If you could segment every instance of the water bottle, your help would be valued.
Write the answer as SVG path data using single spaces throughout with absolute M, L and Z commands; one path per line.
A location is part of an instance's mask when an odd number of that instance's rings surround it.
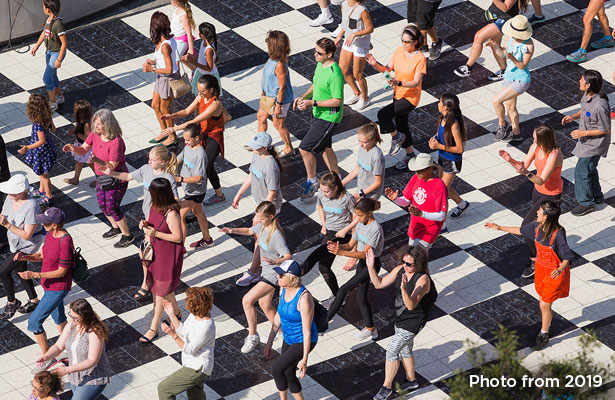
M 390 71 L 385 70 L 385 71 L 383 74 L 384 77 L 387 81 L 387 82 L 384 87 L 385 90 L 388 90 L 392 88 L 393 87 L 388 84 L 388 79 L 389 80 L 390 80 L 394 78 L 394 75 L 393 78 L 389 72 Z

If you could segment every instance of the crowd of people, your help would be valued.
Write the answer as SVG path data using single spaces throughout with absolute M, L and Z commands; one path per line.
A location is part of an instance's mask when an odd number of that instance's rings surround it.
M 262 342 L 257 332 L 257 302 L 272 326 L 263 353 L 271 358 L 273 342 L 282 339 L 282 350 L 271 371 L 281 399 L 304 399 L 300 380 L 306 373 L 309 353 L 317 344 L 322 324 L 336 317 L 351 290 L 355 290 L 364 328 L 351 335 L 358 340 L 379 338 L 368 294 L 370 284 L 379 289 L 394 285 L 394 335 L 386 350 L 385 382 L 373 399 L 384 400 L 393 396 L 393 382 L 401 360 L 407 374 L 401 389 L 418 389 L 412 351 L 414 338 L 426 324 L 438 293 L 428 269 L 428 252 L 439 236 L 447 233 L 446 218 L 459 218 L 471 206 L 450 186 L 461 169 L 467 133 L 458 97 L 453 92 L 441 95 L 429 147 L 435 154 L 416 152 L 407 116 L 418 107 L 429 62 L 440 57 L 443 41 L 437 34 L 435 22 L 440 1 L 408 0 L 408 24 L 400 33 L 401 44 L 384 65 L 370 53 L 374 25 L 363 0 L 331 1 L 341 7 L 342 22 L 331 36 L 316 40 L 314 51 L 316 66 L 311 86 L 300 96 L 295 96 L 288 64 L 291 46 L 288 35 L 273 29 L 265 37 L 269 57 L 263 69 L 257 131 L 244 147 L 252 153 L 249 174 L 228 205 L 235 208 L 249 189 L 256 205 L 251 226 L 220 228 L 225 234 L 254 236 L 254 252 L 250 267 L 235 283 L 252 288 L 241 299 L 249 330 L 240 352 L 251 353 Z M 96 399 L 113 377 L 105 349 L 109 330 L 84 298 L 68 304 L 68 321 L 63 301 L 71 289 L 77 261 L 76 243 L 64 227 L 65 213 L 55 206 L 49 175 L 59 151 L 74 154 L 75 174 L 64 182 L 78 186 L 84 164 L 94 170 L 96 199 L 110 226 L 101 239 L 120 238 L 114 247 L 129 247 L 135 240 L 120 206 L 131 179 L 143 184 L 143 219 L 138 223 L 145 236 L 138 249 L 144 278 L 133 299 L 153 296 L 153 318 L 139 341 L 146 347 L 159 337 L 161 328 L 181 349 L 181 367 L 158 384 L 159 399 L 171 399 L 185 391 L 189 399 L 205 399 L 204 382 L 213 371 L 216 330 L 211 313 L 215 298 L 208 287 L 190 287 L 186 292 L 187 316 L 183 316 L 175 295 L 186 254 L 187 218 L 195 216 L 203 236 L 189 246 L 195 250 L 215 245 L 207 223 L 206 207 L 226 202 L 214 161 L 224 157 L 224 129 L 231 117 L 224 108 L 218 64 L 218 38 L 211 22 L 196 23 L 188 0 L 171 0 L 172 16 L 157 11 L 151 16 L 150 32 L 155 58 L 145 60 L 141 69 L 156 75 L 151 106 L 160 125 L 160 133 L 151 140 L 148 164 L 129 172 L 121 126 L 109 109 L 94 110 L 86 98 L 74 102 L 74 142 L 58 150 L 49 133 L 56 131 L 51 115 L 65 101 L 57 72 L 67 54 L 70 36 L 61 22 L 59 0 L 43 0 L 44 29 L 32 51 L 33 56 L 44 41 L 47 61 L 43 78 L 48 97 L 32 93 L 25 108 L 32 125 L 30 142 L 18 149 L 41 182 L 35 190 L 23 174 L 10 173 L 6 156 L 0 160 L 1 215 L 0 240 L 10 251 L 0 266 L 0 277 L 7 299 L 0 320 L 10 320 L 16 313 L 29 314 L 28 326 L 42 352 L 33 371 L 31 400 L 55 399 L 63 389 L 62 377 L 66 375 L 74 399 Z M 532 145 L 522 162 L 514 159 L 505 149 L 498 154 L 534 185 L 532 204 L 520 227 L 504 227 L 488 221 L 484 227 L 526 237 L 530 256 L 522 277 L 534 277 L 543 322 L 534 347 L 538 349 L 548 344 L 553 301 L 568 296 L 572 255 L 564 228 L 559 224 L 563 157 L 553 127 L 543 124 L 534 128 Z M 498 123 L 493 140 L 512 143 L 527 140 L 530 132 L 521 132 L 516 99 L 531 86 L 532 25 L 544 22 L 539 0 L 531 0 L 536 14 L 526 18 L 527 0 L 495 0 L 485 13 L 487 24 L 476 33 L 468 61 L 453 72 L 469 77 L 484 45 L 491 48 L 500 68 L 488 78 L 502 81 L 502 90 L 492 99 Z M 574 172 L 575 217 L 587 214 L 604 201 L 597 170 L 599 160 L 606 156 L 611 139 L 609 99 L 602 93 L 603 79 L 598 71 L 586 70 L 579 78 L 580 110 L 561 119 L 562 126 L 578 120 L 579 127 L 569 135 L 578 142 L 572 153 L 578 158 Z M 291 108 L 313 113 L 311 123 L 298 148 L 307 174 L 300 200 L 307 202 L 314 198 L 321 226 L 322 241 L 301 264 L 292 257 L 279 216 L 284 200 L 281 185 L 285 158 L 296 156 L 285 121 Z M 353 170 L 342 178 L 333 146 L 335 135 L 344 117 L 344 104 L 360 111 L 371 104 L 364 72 L 365 62 L 388 77 L 393 100 L 378 111 L 378 119 L 357 129 L 358 157 Z M 400 250 L 399 265 L 381 265 L 387 238 L 376 218 L 383 196 L 409 212 L 408 245 Z M 586 60 L 592 18 L 597 15 L 605 36 L 590 45 L 594 48 L 615 46 L 601 0 L 591 0 L 583 20 L 585 27 L 581 47 L 567 58 L 574 63 Z M 405 151 L 395 168 L 410 171 L 408 183 L 401 192 L 386 185 L 385 155 L 380 148 L 383 134 L 391 134 L 390 156 Z M 316 265 L 332 295 L 321 303 L 314 300 L 300 279 Z M 192 71 L 189 91 L 196 97 L 186 109 L 171 114 L 171 108 L 182 82 L 180 68 Z M 356 271 L 340 288 L 332 266 L 337 255 L 348 258 L 343 269 Z M 322 12 L 310 25 L 317 26 L 334 22 L 326 0 L 317 0 Z M 50 347 L 43 323 L 51 315 L 61 336 Z M 285 146 L 279 155 L 267 130 L 269 117 Z M 16 298 L 12 272 L 20 279 L 29 300 L 24 304 Z M 328 169 L 319 179 L 316 169 L 316 156 L 321 154 Z M 345 186 L 357 178 L 357 190 L 351 194 Z M 354 95 L 344 100 L 344 83 L 348 84 Z M 39 273 L 29 269 L 28 263 L 43 263 Z M 34 286 L 33 279 L 41 281 L 42 298 Z M 193 117 L 176 126 L 176 118 Z M 449 213 L 448 198 L 457 204 Z M 214 192 L 207 198 L 207 180 Z M 0 137 L 0 152 L 5 155 L 5 145 Z M 272 305 L 279 289 L 278 309 Z M 378 275 L 383 266 L 391 272 Z M 196 46 L 195 30 L 202 42 Z

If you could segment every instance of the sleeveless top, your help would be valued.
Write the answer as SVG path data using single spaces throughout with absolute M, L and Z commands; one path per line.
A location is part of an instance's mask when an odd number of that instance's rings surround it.
M 438 150 L 439 156 L 446 160 L 455 161 L 462 161 L 462 154 L 457 153 L 453 153 L 442 150 Z M 437 134 L 437 141 L 441 144 L 445 145 L 445 132 L 443 124 L 439 124 Z
M 103 385 L 108 384 L 111 380 L 112 373 L 106 353 L 104 341 L 102 351 L 99 361 L 94 367 L 81 371 L 67 374 L 68 381 L 74 386 L 93 385 Z M 88 358 L 89 342 L 89 333 L 86 332 L 79 336 L 78 330 L 75 324 L 71 324 L 70 328 L 70 332 L 65 344 L 65 349 L 68 353 L 69 365 L 74 365 L 80 363 Z
M 550 176 L 544 184 L 540 185 L 534 184 L 536 190 L 540 193 L 553 196 L 561 194 L 563 189 L 563 181 L 561 175 L 562 165 L 554 169 Z M 537 170 L 536 175 L 540 176 L 545 167 L 548 157 L 546 153 L 543 159 L 539 159 L 537 154 L 539 150 L 537 147 L 536 153 L 534 159 L 534 163 Z
M 224 141 L 223 137 L 224 127 L 224 113 L 222 113 L 216 117 L 213 116 L 201 122 L 201 140 L 203 147 L 206 147 L 205 141 L 207 137 L 210 137 L 216 141 L 220 146 L 222 159 L 224 156 Z M 199 103 L 199 114 L 203 113 L 216 98 L 217 97 L 212 97 L 206 104 L 203 97 L 201 97 Z
M 302 285 L 293 298 L 293 299 L 287 302 L 285 299 L 285 292 L 286 288 L 283 288 L 281 294 L 278 307 L 278 312 L 280 316 L 282 330 L 285 342 L 290 345 L 297 343 L 303 343 L 303 331 L 300 311 L 297 308 L 298 302 L 302 294 L 306 288 Z M 318 338 L 318 334 L 315 321 L 312 321 L 311 328 L 311 343 L 317 342 Z
M 187 34 L 183 25 L 180 20 L 181 16 L 186 15 L 186 12 L 182 10 L 178 15 L 175 10 L 174 13 L 173 11 L 171 18 L 170 23 L 171 33 L 175 36 L 173 37 L 178 38 L 182 36 Z
M 266 96 L 270 97 L 274 97 L 277 99 L 279 89 L 280 89 L 277 77 L 275 73 L 275 69 L 280 61 L 275 61 L 269 58 L 266 63 L 263 70 L 263 75 L 261 83 L 261 87 Z M 290 73 L 287 65 L 283 64 L 287 71 L 283 100 L 281 104 L 285 104 L 292 103 L 294 99 L 294 96 L 290 79 Z
M 176 73 L 178 71 L 177 60 L 177 45 L 175 40 L 176 39 L 172 38 L 168 40 L 164 40 L 155 52 L 156 68 L 165 68 L 167 67 L 165 63 L 164 55 L 161 50 L 165 43 L 171 45 L 171 54 L 173 69 L 173 73 Z
M 507 20 L 516 16 L 519 14 L 519 1 L 515 1 L 507 12 L 502 11 L 496 6 L 492 3 L 488 9 L 486 14 L 489 13 L 491 18 L 489 18 L 492 22 L 498 19 Z
M 345 34 L 345 38 L 349 37 L 350 34 L 364 30 L 366 27 L 361 17 L 362 13 L 366 8 L 362 4 L 358 4 L 354 7 L 350 7 L 347 0 L 342 3 L 342 24 Z M 370 34 L 354 38 L 353 45 L 354 45 L 361 49 L 369 49 L 370 41 L 371 41 Z
M 425 294 L 421 299 L 418 305 L 417 304 L 413 310 L 408 310 L 403 301 L 401 290 L 402 274 L 405 272 L 403 266 L 398 272 L 396 281 L 395 282 L 395 326 L 413 333 L 416 334 L 423 328 L 427 321 L 428 313 L 427 306 L 428 298 L 428 294 Z M 418 280 L 424 274 L 422 273 L 415 272 L 408 282 L 406 287 L 409 294 L 412 294 Z M 433 280 L 427 275 L 430 281 L 430 292 L 434 289 Z
M 507 66 L 504 73 L 504 80 L 509 81 L 513 81 L 530 82 L 530 75 L 529 62 L 525 69 L 520 69 L 509 59 L 506 60 Z M 526 44 L 529 39 L 526 40 L 521 43 L 514 42 L 513 38 L 509 38 L 507 49 L 507 53 L 512 53 L 518 61 L 522 62 L 524 56 L 528 51 Z
M 198 63 L 203 65 L 207 65 L 206 49 L 211 48 L 214 53 L 214 58 L 213 56 L 214 63 L 213 67 L 211 71 L 207 71 L 200 68 L 196 68 L 201 74 L 206 75 L 214 75 L 214 76 L 218 74 L 216 63 L 216 51 L 214 47 L 210 45 L 206 46 L 201 42 L 200 48 L 198 56 Z

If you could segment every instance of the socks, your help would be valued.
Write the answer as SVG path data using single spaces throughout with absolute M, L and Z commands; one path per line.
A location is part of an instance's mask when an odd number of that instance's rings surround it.
M 577 50 L 583 54 L 586 54 L 586 50 L 580 47 L 580 48 Z
M 541 333 L 544 334 L 548 334 L 548 331 L 545 331 L 541 330 Z
M 315 177 L 311 178 L 307 178 L 307 181 L 313 184 L 314 184 L 319 180 Z
M 458 204 L 458 207 L 461 209 L 465 209 L 463 208 L 467 207 L 467 201 L 463 200 Z
M 324 8 L 321 8 L 321 14 L 323 15 L 327 18 L 331 17 L 331 13 L 328 7 Z

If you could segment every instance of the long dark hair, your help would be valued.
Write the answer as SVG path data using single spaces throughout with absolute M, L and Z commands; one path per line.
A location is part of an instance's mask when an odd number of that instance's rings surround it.
M 93 310 L 89 302 L 85 299 L 79 298 L 70 303 L 69 306 L 70 310 L 79 315 L 81 319 L 79 323 L 80 326 L 84 327 L 86 332 L 94 332 L 100 338 L 106 341 L 108 338 L 108 329 L 106 325 Z
M 84 130 L 85 123 L 90 124 L 92 118 L 93 112 L 92 106 L 89 101 L 85 100 L 77 100 L 74 104 L 75 131 L 80 132 Z M 86 137 L 90 132 L 83 131 Z M 90 125 L 90 129 L 92 128 Z
M 212 89 L 213 91 L 214 97 L 219 97 L 220 95 L 220 86 L 216 77 L 212 75 L 206 74 L 201 76 L 200 76 L 198 80 L 198 84 L 206 85 L 205 86 L 206 89 Z
M 217 35 L 216 30 L 214 25 L 208 22 L 204 22 L 199 25 L 199 34 L 208 41 L 210 45 L 212 45 L 215 51 L 215 57 L 214 62 L 217 63 L 218 59 L 218 48 Z
M 61 4 L 59 0 L 43 0 L 43 4 L 46 8 L 50 10 L 55 17 L 59 14 L 61 6 Z
M 467 134 L 465 122 L 460 108 L 458 96 L 449 93 L 445 93 L 441 97 L 442 104 L 447 107 L 447 111 L 446 115 L 440 115 L 438 119 L 438 128 L 444 119 L 444 123 L 445 121 L 444 130 L 445 147 L 453 147 L 454 139 L 452 132 L 452 127 L 456 121 L 459 126 L 461 137 L 463 144 L 467 139 Z
M 150 22 L 150 40 L 156 45 L 161 41 L 161 37 L 167 40 L 173 37 L 173 35 L 171 32 L 170 21 L 167 15 L 161 12 L 157 11 L 153 13 Z
M 586 94 L 597 95 L 601 98 L 609 100 L 607 96 L 602 90 L 603 86 L 603 80 L 602 76 L 598 71 L 594 70 L 585 70 L 582 75 L 585 81 L 589 86 L 586 90 Z
M 267 149 L 268 153 L 273 157 L 277 164 L 279 168 L 280 173 L 282 173 L 284 168 L 283 167 L 281 159 L 278 152 L 277 151 L 274 146 L 268 146 Z
M 157 178 L 152 180 L 148 189 L 152 200 L 152 207 L 162 214 L 164 214 L 171 209 L 179 210 L 179 205 L 174 197 L 170 182 L 165 178 Z
M 413 246 L 405 245 L 400 253 L 400 262 L 403 262 L 403 258 L 406 256 L 412 257 L 414 261 L 414 265 L 416 272 L 429 274 L 428 265 L 428 254 L 425 248 L 421 246 Z
M 541 148 L 546 155 L 555 150 L 560 148 L 556 138 L 555 132 L 552 127 L 546 124 L 542 124 L 537 126 L 534 131 L 536 135 L 537 146 Z
M 559 223 L 559 218 L 561 214 L 561 210 L 558 202 L 554 201 L 544 201 L 540 207 L 546 217 L 545 222 L 541 224 L 540 228 L 543 234 L 543 241 L 548 240 L 554 232 L 558 229 L 564 230 L 562 226 Z

